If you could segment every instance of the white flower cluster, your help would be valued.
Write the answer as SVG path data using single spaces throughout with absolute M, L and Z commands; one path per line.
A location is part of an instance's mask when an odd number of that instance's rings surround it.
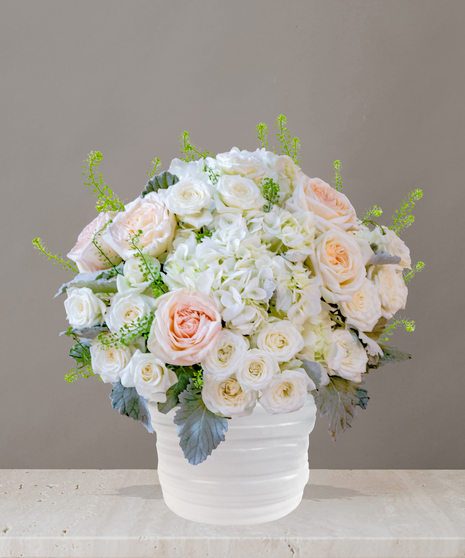
M 173 160 L 168 171 L 179 180 L 128 203 L 123 212 L 102 214 L 83 231 L 70 255 L 82 273 L 96 272 L 125 262 L 117 279 L 117 293 L 102 293 L 86 287 L 70 287 L 65 305 L 70 325 L 75 328 L 106 326 L 109 331 L 91 342 L 92 368 L 107 382 L 119 382 L 133 388 L 143 397 L 164 401 L 167 390 L 177 382 L 176 367 L 194 366 L 203 371 L 202 399 L 209 410 L 227 417 L 248 416 L 258 402 L 271 414 L 292 412 L 302 407 L 315 386 L 303 367 L 303 359 L 319 362 L 329 374 L 360 383 L 370 355 L 382 354 L 381 348 L 368 335 L 382 318 L 389 319 L 406 304 L 407 290 L 401 271 L 411 265 L 409 250 L 392 230 L 376 227 L 373 231 L 361 223 L 347 197 L 318 178 L 308 178 L 291 158 L 260 149 L 253 152 L 233 148 L 230 152 L 196 161 Z M 121 333 L 154 314 L 150 330 L 124 346 L 106 346 L 104 336 Z M 370 265 L 375 249 L 397 257 L 394 264 Z M 166 293 L 156 297 L 152 287 L 155 276 L 164 283 Z

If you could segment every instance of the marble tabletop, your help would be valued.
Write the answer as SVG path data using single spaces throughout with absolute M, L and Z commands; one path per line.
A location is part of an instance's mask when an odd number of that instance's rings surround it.
M 125 558 L 147 557 L 162 558 L 327 558 L 332 557 L 355 558 L 440 558 L 465 557 L 465 471 L 379 470 L 313 470 L 301 505 L 287 517 L 271 523 L 246 527 L 217 527 L 186 521 L 173 514 L 164 503 L 155 470 L 0 470 L 0 557 L 102 557 Z

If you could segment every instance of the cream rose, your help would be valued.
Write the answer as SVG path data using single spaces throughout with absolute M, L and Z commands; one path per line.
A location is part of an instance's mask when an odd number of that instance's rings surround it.
M 222 329 L 218 336 L 215 344 L 204 360 L 201 362 L 203 370 L 207 373 L 212 375 L 219 379 L 228 377 L 237 371 L 243 360 L 247 352 L 248 347 L 247 343 L 242 335 L 233 332 L 227 329 Z
M 258 186 L 251 180 L 237 175 L 225 175 L 220 178 L 217 185 L 217 189 L 215 194 L 216 208 L 219 213 L 230 213 L 253 210 L 262 208 L 265 203 L 265 201 Z
M 386 265 L 382 266 L 371 266 L 369 269 L 369 277 L 374 283 L 378 290 L 383 314 L 386 319 L 390 319 L 399 309 L 405 309 L 408 293 L 408 289 L 403 278 L 401 269 L 395 265 Z
M 298 181 L 293 195 L 288 203 L 292 206 L 301 210 L 305 209 L 313 212 L 319 219 L 320 224 L 326 229 L 335 227 L 345 230 L 358 230 L 358 225 L 355 210 L 346 196 L 318 178 L 310 178 L 303 174 Z
M 123 272 L 128 286 L 133 288 L 146 287 L 148 286 L 152 280 L 151 274 L 146 275 L 147 271 L 146 266 L 140 257 L 135 257 L 125 262 Z M 155 258 L 144 255 L 146 262 L 152 270 L 160 271 L 160 262 Z
M 191 365 L 203 361 L 215 345 L 221 330 L 221 318 L 214 301 L 211 297 L 202 293 L 185 289 L 178 289 L 162 296 L 157 299 L 157 308 L 148 341 L 148 349 L 156 356 L 165 362 L 177 365 Z
M 65 308 L 68 321 L 73 328 L 80 328 L 98 326 L 103 325 L 106 307 L 103 301 L 96 296 L 91 289 L 84 287 L 82 288 L 69 288 L 67 291 L 67 298 L 64 303 Z
M 142 397 L 161 402 L 166 401 L 166 392 L 173 384 L 177 383 L 177 378 L 176 374 L 165 366 L 165 363 L 150 353 L 143 353 L 137 349 L 130 361 L 121 374 L 121 382 L 124 387 L 135 387 L 138 394 Z
M 152 297 L 127 291 L 124 293 L 118 293 L 112 298 L 111 305 L 107 313 L 105 320 L 111 332 L 116 333 L 124 326 L 133 324 L 136 319 L 141 319 L 154 309 L 155 301 Z
M 170 212 L 179 216 L 181 220 L 197 228 L 210 224 L 213 219 L 212 215 L 209 209 L 212 201 L 212 195 L 209 187 L 206 183 L 196 179 L 188 177 L 171 186 L 165 190 L 159 190 L 159 195 L 164 201 Z
M 324 299 L 329 303 L 344 302 L 351 302 L 354 294 L 361 288 L 366 277 L 365 265 L 372 251 L 367 242 L 361 240 L 357 241 L 354 237 L 341 230 L 334 229 L 328 231 L 315 240 L 315 252 L 310 256 L 316 275 L 321 277 L 322 281 L 321 292 Z
M 347 323 L 357 328 L 363 332 L 371 332 L 382 316 L 381 302 L 378 294 L 378 290 L 374 284 L 366 278 L 360 290 L 355 293 L 351 302 L 344 302 L 340 303 L 340 308 L 341 312 L 347 319 Z
M 77 242 L 73 249 L 68 253 L 67 257 L 76 263 L 81 273 L 87 273 L 107 269 L 121 262 L 121 259 L 115 251 L 110 247 L 102 236 L 102 234 L 108 222 L 117 214 L 113 212 L 111 213 L 101 213 L 88 225 L 84 229 L 78 237 Z M 94 237 L 98 248 L 93 244 Z
M 204 383 L 202 389 L 202 398 L 207 408 L 212 412 L 221 414 L 228 417 L 240 417 L 250 415 L 253 411 L 256 404 L 258 395 L 256 391 L 243 391 L 237 379 L 232 377 L 226 379 L 218 380 L 214 377 L 207 374 L 204 378 Z
M 270 383 L 275 375 L 280 371 L 278 362 L 275 356 L 270 353 L 257 349 L 250 349 L 246 354 L 241 363 L 236 375 L 238 381 L 244 391 L 256 390 L 256 391 L 265 389 Z
M 142 233 L 138 241 L 138 246 L 145 254 L 156 257 L 166 252 L 171 244 L 176 228 L 176 221 L 174 217 L 168 210 L 160 196 L 155 192 L 151 192 L 144 197 L 140 197 L 127 205 L 124 212 L 118 213 L 104 234 L 104 240 L 126 261 L 138 255 L 130 244 L 131 240 L 141 229 Z
M 261 330 L 257 337 L 256 341 L 257 347 L 261 350 L 273 355 L 277 358 L 278 362 L 286 362 L 292 359 L 299 352 L 304 348 L 304 342 L 302 336 L 294 325 L 289 320 L 280 320 L 266 324 Z
M 349 330 L 341 329 L 336 329 L 332 335 L 332 342 L 325 357 L 328 367 L 330 375 L 337 375 L 351 381 L 361 383 L 361 376 L 366 370 L 368 359 L 365 349 L 354 333 Z
M 123 347 L 117 348 L 111 347 L 107 347 L 101 343 L 98 335 L 91 342 L 90 352 L 92 368 L 94 372 L 99 374 L 105 383 L 112 383 L 120 381 L 120 375 L 124 368 L 129 364 L 132 355 L 134 351 L 134 347 Z M 100 334 L 106 336 L 111 335 L 108 333 Z
M 233 147 L 230 152 L 223 153 L 216 155 L 216 162 L 223 173 L 230 175 L 239 175 L 245 177 L 254 181 L 258 184 L 266 174 L 267 170 L 264 161 L 264 157 L 267 151 L 258 149 L 254 152 L 250 152 L 245 150 L 240 151 L 237 147 Z
M 315 385 L 303 369 L 298 368 L 291 370 L 285 370 L 273 378 L 268 386 L 262 392 L 259 402 L 269 414 L 277 414 L 293 412 L 303 407 L 307 401 L 308 391 L 315 389 Z

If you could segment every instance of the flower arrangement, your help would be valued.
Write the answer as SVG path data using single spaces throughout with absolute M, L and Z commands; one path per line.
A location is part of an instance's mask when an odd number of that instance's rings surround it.
M 97 172 L 103 155 L 91 151 L 83 170 L 97 199 L 98 216 L 82 231 L 67 260 L 49 253 L 39 238 L 32 243 L 54 262 L 76 275 L 56 293 L 67 297 L 64 303 L 70 327 L 64 334 L 75 341 L 70 353 L 77 366 L 64 377 L 69 382 L 96 375 L 113 386 L 110 397 L 114 408 L 152 428 L 147 400 L 155 401 L 161 414 L 175 409 L 174 419 L 184 454 L 193 465 L 204 461 L 225 437 L 229 419 L 250 415 L 259 404 L 270 414 L 295 412 L 313 396 L 319 416 L 327 415 L 331 436 L 336 439 L 356 418 L 356 407 L 365 408 L 368 400 L 362 377 L 383 364 L 409 359 L 411 355 L 386 343 L 398 324 L 412 332 L 415 322 L 393 317 L 406 306 L 408 282 L 425 264 L 411 265 L 410 251 L 398 234 L 415 220 L 411 212 L 422 191 L 412 191 L 394 216 L 391 227 L 377 224 L 382 211 L 377 205 L 361 219 L 342 190 L 340 161 L 334 163 L 333 186 L 302 173 L 297 157 L 301 143 L 289 133 L 285 116 L 279 115 L 276 125 L 280 154 L 269 149 L 267 125 L 260 123 L 256 130 L 262 147 L 253 152 L 237 149 L 214 156 L 195 147 L 186 131 L 181 136 L 182 158 L 173 159 L 167 171 L 157 174 L 161 161 L 154 159 L 144 191 L 133 201 L 124 205 Z

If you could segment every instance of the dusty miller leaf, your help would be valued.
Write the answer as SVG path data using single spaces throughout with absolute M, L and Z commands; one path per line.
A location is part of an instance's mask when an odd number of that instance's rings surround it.
M 142 191 L 141 196 L 144 197 L 151 192 L 156 192 L 160 189 L 166 189 L 170 186 L 179 182 L 179 178 L 167 171 L 166 171 L 154 176 L 148 181 L 144 190 Z
M 179 396 L 180 407 L 177 411 L 174 418 L 174 422 L 178 427 L 177 431 L 180 439 L 180 445 L 186 458 L 193 466 L 203 462 L 221 442 L 225 440 L 225 433 L 228 429 L 228 424 L 227 419 L 216 415 L 207 409 L 202 399 L 200 390 L 194 386 L 191 380 L 186 389 Z
M 81 338 L 92 340 L 96 337 L 101 333 L 109 331 L 106 326 L 93 326 L 95 327 L 76 328 L 72 328 L 70 332 Z M 60 332 L 59 336 L 65 335 L 69 335 L 70 330 Z
M 86 287 L 91 289 L 95 293 L 113 293 L 117 291 L 116 273 L 112 267 L 111 269 L 103 271 L 98 271 L 90 273 L 80 273 L 70 281 L 62 285 L 54 297 L 55 298 L 60 295 L 63 294 L 71 287 L 81 288 Z
M 412 358 L 410 354 L 400 349 L 391 346 L 381 345 L 383 351 L 383 355 L 379 357 L 378 365 L 381 366 L 392 363 L 406 361 Z
M 399 264 L 401 260 L 399 256 L 392 255 L 385 251 L 379 251 L 372 255 L 370 259 L 366 265 L 380 265 Z
M 335 441 L 345 430 L 351 426 L 356 417 L 356 406 L 360 406 L 363 410 L 366 408 L 369 398 L 366 390 L 362 388 L 357 384 L 337 376 L 331 376 L 329 379 L 329 384 L 313 391 L 318 416 L 322 417 L 327 414 L 328 426 L 328 430 Z
M 386 328 L 387 320 L 387 319 L 383 317 L 379 319 L 379 320 L 371 332 L 364 332 L 365 335 L 370 338 L 376 341 L 380 338 L 380 336 L 384 333 Z
M 317 362 L 304 359 L 302 361 L 302 366 L 311 380 L 313 381 L 317 389 L 329 383 L 329 377 L 325 369 Z
M 187 371 L 183 370 L 179 372 L 175 369 L 178 378 L 178 382 L 169 388 L 166 393 L 166 402 L 158 402 L 158 409 L 161 413 L 166 414 L 172 409 L 179 404 L 179 397 L 182 392 L 186 389 L 192 376 L 192 374 Z M 191 368 L 189 366 L 188 370 Z
M 154 432 L 152 425 L 150 412 L 147 404 L 147 400 L 139 395 L 134 387 L 126 388 L 119 382 L 115 382 L 111 393 L 110 394 L 110 398 L 114 409 L 119 411 L 123 415 L 133 418 L 135 420 L 140 420 L 149 432 L 150 433 Z

